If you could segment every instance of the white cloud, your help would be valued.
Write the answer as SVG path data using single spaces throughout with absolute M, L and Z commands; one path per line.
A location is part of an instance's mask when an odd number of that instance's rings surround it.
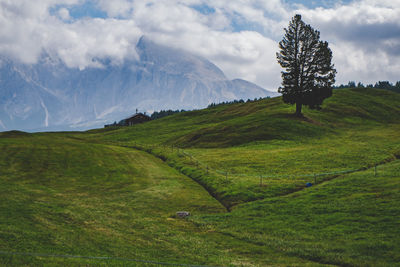
M 84 68 L 90 66 L 99 66 L 95 59 L 108 58 L 117 63 L 128 57 L 135 57 L 135 52 L 132 48 L 142 34 L 141 30 L 136 26 L 133 20 L 126 20 L 90 18 L 76 20 L 69 23 L 62 20 L 70 19 L 68 10 L 64 7 L 59 9 L 55 17 L 50 12 L 50 7 L 57 5 L 70 5 L 78 3 L 78 1 L 41 1 L 37 3 L 28 0 L 26 1 L 0 2 L 0 40 L 0 52 L 28 64 L 35 63 L 40 55 L 45 52 L 60 58 L 70 67 Z
M 337 80 L 340 83 L 346 83 L 350 80 L 361 81 L 365 83 L 371 83 L 381 80 L 389 80 L 393 82 L 399 80 L 400 66 L 400 22 L 400 1 L 388 1 L 364 0 L 362 1 L 356 1 L 350 4 L 329 9 L 320 8 L 315 10 L 305 9 L 296 11 L 303 15 L 305 21 L 321 31 L 321 37 L 329 41 L 333 51 L 335 65 L 338 71 Z
M 60 27 L 54 26 L 50 35 L 58 37 L 49 39 L 45 46 L 52 54 L 56 54 L 70 67 L 78 67 L 82 69 L 88 66 L 97 66 L 100 64 L 95 60 L 109 58 L 115 63 L 120 63 L 127 58 L 133 58 L 137 55 L 134 49 L 134 45 L 143 33 L 136 27 L 133 21 L 109 19 L 98 19 L 83 20 Z
M 128 16 L 131 11 L 133 6 L 133 2 L 128 0 L 112 0 L 114 1 L 106 0 L 99 0 L 98 3 L 101 8 L 106 11 L 108 15 L 112 17 L 116 17 L 120 16 L 124 17 Z
M 136 1 L 128 8 L 132 10 L 131 17 L 142 31 L 151 39 L 157 42 L 188 51 L 206 57 L 223 69 L 229 78 L 242 78 L 250 80 L 270 89 L 276 89 L 280 79 L 280 71 L 275 59 L 275 53 L 278 47 L 277 42 L 254 31 L 243 31 L 237 32 L 226 30 L 231 27 L 231 21 L 228 13 L 240 12 L 250 18 L 255 13 L 261 17 L 262 11 L 252 7 L 246 9 L 246 4 L 238 1 L 236 5 L 229 5 L 228 11 L 222 3 L 214 2 L 193 1 L 182 3 L 178 1 L 160 1 L 156 2 L 146 1 Z M 204 14 L 191 7 L 197 4 L 206 4 L 215 10 L 210 14 Z
M 58 12 L 59 15 L 62 20 L 70 20 L 71 18 L 69 12 L 67 8 L 60 8 Z

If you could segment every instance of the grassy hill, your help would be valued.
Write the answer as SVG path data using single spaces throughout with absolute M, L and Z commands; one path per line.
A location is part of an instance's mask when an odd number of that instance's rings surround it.
M 160 160 L 144 152 L 114 146 L 86 143 L 54 134 L 22 134 L 16 132 L 3 134 L 0 138 L 0 161 L 1 165 L 0 182 L 0 251 L 15 252 L 29 252 L 62 255 L 108 256 L 159 262 L 188 263 L 224 265 L 241 259 L 246 260 L 247 255 L 231 254 L 220 249 L 220 242 L 224 239 L 216 234 L 207 234 L 206 230 L 176 218 L 175 213 L 182 210 L 187 210 L 196 215 L 223 212 L 224 208 L 200 186 L 168 166 Z M 102 261 L 92 259 L 75 259 L 51 257 L 30 257 L 0 253 L 0 265 L 64 265 L 79 264 L 99 265 Z M 119 265 L 136 264 L 125 260 L 106 260 L 106 264 Z M 224 250 L 235 245 L 244 246 L 246 242 L 231 242 L 223 240 Z
M 285 254 L 320 263 L 342 266 L 398 266 L 400 262 L 400 188 L 400 159 L 381 167 L 377 177 L 373 171 L 368 170 L 342 176 L 317 186 L 281 197 L 275 197 L 240 205 L 231 212 L 226 214 L 202 216 L 193 220 L 196 224 L 212 225 L 216 231 L 259 246 L 263 246 Z
M 283 104 L 280 98 L 266 99 L 254 102 L 222 105 L 207 109 L 182 113 L 131 127 L 99 129 L 86 132 L 30 134 L 16 131 L 0 133 L 0 263 L 7 265 L 153 265 L 145 262 L 126 261 L 132 259 L 162 262 L 221 265 L 263 266 L 267 265 L 314 266 L 328 265 L 355 266 L 392 266 L 400 263 L 399 223 L 400 219 L 400 133 L 400 95 L 383 90 L 365 89 L 336 90 L 319 111 L 304 109 L 304 118 L 293 117 L 294 107 Z M 106 259 L 68 258 L 13 254 L 9 252 L 113 257 Z M 174 213 L 184 209 L 193 213 L 188 219 L 177 219 Z M 312 187 L 306 188 L 306 182 L 314 183 Z
M 328 134 L 336 134 L 346 129 L 373 126 L 377 124 L 387 124 L 398 123 L 400 118 L 400 108 L 398 104 L 400 95 L 389 91 L 374 89 L 343 89 L 334 91 L 333 97 L 329 98 L 324 102 L 323 109 L 319 111 L 304 109 L 305 118 L 300 119 L 293 116 L 294 106 L 283 104 L 280 97 L 247 103 L 228 104 L 190 112 L 185 112 L 147 123 L 137 125 L 132 128 L 106 129 L 91 131 L 93 137 L 97 139 L 115 141 L 130 141 L 135 140 L 142 143 L 157 144 L 174 144 L 180 147 L 202 147 L 207 148 L 218 147 L 228 147 L 252 143 L 257 141 L 284 140 L 302 141 L 306 138 L 312 138 L 324 136 Z
M 283 104 L 280 98 L 266 99 L 254 102 L 223 105 L 207 109 L 179 114 L 132 127 L 126 128 L 97 130 L 80 136 L 86 140 L 97 142 L 105 142 L 144 149 L 163 159 L 170 165 L 199 182 L 228 207 L 241 203 L 262 198 L 286 194 L 304 188 L 307 182 L 320 182 L 331 179 L 337 172 L 350 171 L 368 168 L 395 159 L 400 153 L 400 95 L 387 91 L 375 89 L 334 90 L 334 95 L 325 101 L 323 109 L 319 111 L 304 109 L 304 118 L 293 117 L 294 107 Z M 184 148 L 184 150 L 173 150 L 171 146 Z M 267 186 L 260 187 L 260 179 Z

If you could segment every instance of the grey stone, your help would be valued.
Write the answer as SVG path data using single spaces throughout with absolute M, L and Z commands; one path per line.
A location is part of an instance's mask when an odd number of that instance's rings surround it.
M 176 215 L 180 218 L 184 218 L 190 216 L 190 212 L 184 211 L 180 211 L 176 212 Z

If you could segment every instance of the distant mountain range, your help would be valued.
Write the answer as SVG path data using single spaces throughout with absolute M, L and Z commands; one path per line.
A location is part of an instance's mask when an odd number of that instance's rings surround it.
M 201 57 L 153 43 L 143 36 L 135 47 L 139 56 L 139 60 L 127 60 L 122 64 L 116 65 L 106 60 L 101 61 L 102 67 L 98 68 L 87 68 L 83 70 L 76 68 L 68 68 L 63 62 L 48 55 L 43 55 L 37 64 L 31 65 L 21 64 L 4 57 L 0 57 L 0 131 L 13 129 L 24 130 L 82 130 L 101 126 L 106 123 L 122 119 L 135 112 L 136 109 L 149 112 L 164 109 L 192 109 L 205 108 L 208 104 L 237 99 L 249 99 L 277 95 L 251 83 L 240 79 L 229 80 L 219 68 L 209 61 Z

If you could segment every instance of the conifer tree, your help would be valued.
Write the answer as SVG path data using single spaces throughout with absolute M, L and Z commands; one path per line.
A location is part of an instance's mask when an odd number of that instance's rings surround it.
M 319 109 L 324 99 L 332 95 L 332 86 L 335 81 L 336 70 L 331 62 L 332 58 L 332 53 L 327 42 L 320 41 L 320 33 L 309 25 L 303 22 L 300 15 L 295 15 L 289 24 L 289 27 L 284 29 L 285 33 L 283 40 L 279 42 L 280 52 L 276 54 L 278 62 L 284 70 L 282 73 L 282 86 L 278 91 L 282 94 L 284 103 L 296 104 L 296 116 L 302 116 L 301 111 L 303 105 Z

